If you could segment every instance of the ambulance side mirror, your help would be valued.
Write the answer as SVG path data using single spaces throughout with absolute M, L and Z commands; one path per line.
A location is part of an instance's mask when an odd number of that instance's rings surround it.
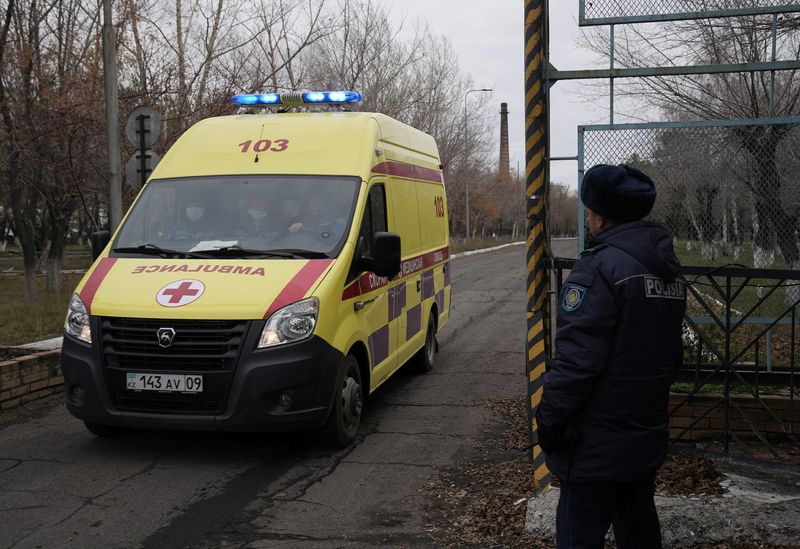
M 96 231 L 90 234 L 92 257 L 93 261 L 97 259 L 108 244 L 110 240 L 110 232 L 106 230 Z
M 401 253 L 401 241 L 400 236 L 395 233 L 385 232 L 377 232 L 373 237 L 372 253 L 373 257 L 366 260 L 366 269 L 373 272 L 378 276 L 392 278 L 400 271 Z

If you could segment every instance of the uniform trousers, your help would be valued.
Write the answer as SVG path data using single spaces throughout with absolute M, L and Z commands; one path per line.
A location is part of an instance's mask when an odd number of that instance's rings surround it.
M 574 483 L 562 481 L 556 517 L 556 540 L 558 549 L 601 549 L 604 544 L 604 536 L 612 525 L 618 549 L 658 549 L 662 547 L 659 521 L 654 502 L 655 472 L 637 480 L 622 482 L 607 481 Z

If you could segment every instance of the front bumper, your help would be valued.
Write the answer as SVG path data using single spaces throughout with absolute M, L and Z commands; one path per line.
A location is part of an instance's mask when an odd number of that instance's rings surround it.
M 263 432 L 297 430 L 319 427 L 326 422 L 332 405 L 337 373 L 343 362 L 343 354 L 317 336 L 305 341 L 269 349 L 256 350 L 255 346 L 264 322 L 251 322 L 230 382 L 222 413 L 203 413 L 172 410 L 146 411 L 126 408 L 115 395 L 111 383 L 121 383 L 107 368 L 97 341 L 90 346 L 65 335 L 62 350 L 62 364 L 65 381 L 67 410 L 79 419 L 106 425 L 137 428 Z M 278 401 L 281 394 L 287 394 L 292 401 L 288 407 Z M 153 370 L 147 373 L 207 373 L 185 371 Z M 159 397 L 168 400 L 171 395 L 158 393 Z

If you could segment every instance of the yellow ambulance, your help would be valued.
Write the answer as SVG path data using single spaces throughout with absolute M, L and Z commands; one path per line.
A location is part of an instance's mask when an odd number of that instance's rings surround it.
M 358 92 L 307 92 L 235 96 L 234 102 L 256 111 L 202 120 L 184 133 L 159 163 L 114 235 L 96 234 L 96 261 L 78 285 L 68 307 L 62 353 L 67 409 L 97 435 L 109 435 L 128 428 L 246 431 L 267 431 L 321 428 L 333 445 L 348 445 L 357 433 L 364 399 L 408 361 L 424 372 L 434 367 L 436 333 L 448 320 L 451 296 L 447 207 L 440 160 L 433 137 L 379 113 L 347 112 L 339 106 L 361 101 Z

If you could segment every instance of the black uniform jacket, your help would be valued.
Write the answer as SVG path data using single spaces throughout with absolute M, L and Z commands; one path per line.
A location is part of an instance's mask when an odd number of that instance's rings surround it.
M 668 439 L 668 404 L 669 388 L 682 361 L 682 321 L 685 310 L 686 289 L 673 249 L 672 238 L 661 225 L 635 220 L 617 225 L 600 233 L 583 253 L 565 283 L 559 298 L 555 354 L 545 378 L 542 400 L 537 412 L 540 444 L 546 451 L 547 466 L 562 480 L 573 482 L 608 480 L 630 480 L 656 470 L 664 460 Z

